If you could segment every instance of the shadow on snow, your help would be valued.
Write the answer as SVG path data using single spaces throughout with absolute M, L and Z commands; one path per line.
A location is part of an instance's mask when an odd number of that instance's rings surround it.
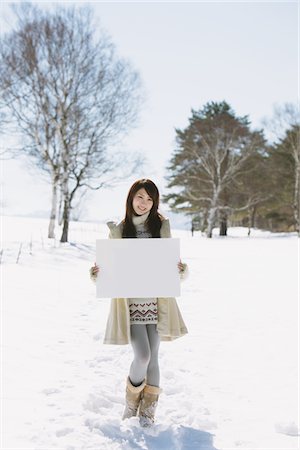
M 154 450 L 219 450 L 213 444 L 213 434 L 193 428 L 174 424 L 168 425 L 155 425 L 150 429 L 144 429 L 140 427 L 137 417 L 120 423 L 119 421 L 113 420 L 109 423 L 106 421 L 101 423 L 99 420 L 95 421 L 86 421 L 86 425 L 94 432 L 99 432 L 100 435 L 115 443 L 121 444 L 123 450 L 145 449 Z

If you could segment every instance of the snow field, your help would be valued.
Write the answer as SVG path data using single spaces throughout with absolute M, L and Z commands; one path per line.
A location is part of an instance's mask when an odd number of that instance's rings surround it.
M 181 259 L 189 264 L 190 276 L 182 285 L 182 293 L 178 303 L 189 330 L 189 335 L 170 343 L 162 343 L 160 351 L 161 385 L 163 389 L 157 411 L 157 422 L 151 431 L 140 430 L 136 417 L 122 422 L 120 418 L 123 411 L 125 382 L 132 356 L 131 346 L 108 346 L 102 344 L 110 299 L 96 299 L 95 287 L 89 279 L 88 270 L 94 261 L 95 239 L 107 236 L 106 225 L 86 223 L 71 223 L 70 245 L 47 239 L 47 220 L 3 216 L 2 297 L 2 448 L 83 450 L 88 449 L 164 449 L 168 450 L 259 449 L 299 449 L 298 410 L 298 239 L 294 236 L 256 232 L 248 239 L 246 229 L 229 229 L 229 237 L 209 240 L 196 234 L 193 239 L 187 231 L 175 230 L 172 236 L 181 238 Z M 23 242 L 19 263 L 15 264 L 20 242 Z

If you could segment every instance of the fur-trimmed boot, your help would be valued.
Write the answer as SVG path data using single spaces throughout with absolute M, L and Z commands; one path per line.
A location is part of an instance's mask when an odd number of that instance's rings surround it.
M 126 389 L 126 404 L 122 419 L 126 419 L 137 415 L 138 408 L 140 404 L 141 396 L 143 390 L 146 384 L 146 380 L 143 381 L 141 385 L 137 386 L 133 386 L 131 382 L 129 377 L 127 378 Z
M 139 419 L 141 427 L 149 427 L 153 425 L 155 418 L 155 413 L 158 401 L 159 396 L 162 391 L 162 389 L 156 386 L 146 385 L 142 393 L 142 397 L 141 399 L 139 413 Z

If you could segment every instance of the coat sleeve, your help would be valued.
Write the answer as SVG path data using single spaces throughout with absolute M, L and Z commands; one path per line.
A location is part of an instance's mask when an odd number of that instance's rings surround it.
M 115 227 L 116 229 L 116 222 L 112 221 L 109 221 L 108 223 L 107 221 L 107 225 L 109 229 L 109 233 L 108 238 L 111 239 L 113 238 L 113 231 Z
M 109 233 L 108 238 L 113 238 L 112 233 L 113 228 L 116 227 L 116 223 L 112 221 L 106 223 L 109 228 Z M 95 284 L 97 279 L 97 274 L 94 274 L 93 272 L 93 268 L 92 266 L 89 270 L 90 279 L 91 279 Z
M 169 219 L 164 219 L 162 223 L 160 232 L 161 238 L 169 238 L 173 237 L 171 235 L 170 224 Z
M 170 225 L 169 219 L 165 219 L 162 224 L 161 231 L 161 237 L 164 238 L 172 238 Z M 182 281 L 183 281 L 187 278 L 189 273 L 188 266 L 186 263 L 183 263 L 183 269 L 179 274 L 181 282 Z

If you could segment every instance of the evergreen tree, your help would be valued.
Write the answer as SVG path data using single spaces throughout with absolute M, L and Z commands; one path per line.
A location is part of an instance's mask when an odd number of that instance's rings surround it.
M 283 231 L 298 230 L 299 222 L 299 174 L 298 177 L 298 183 L 296 179 L 297 171 L 297 167 L 294 156 L 294 152 L 291 148 L 291 142 L 295 149 L 299 138 L 299 127 L 294 126 L 285 132 L 285 136 L 270 148 L 268 158 L 268 178 L 271 184 L 272 197 L 268 203 L 261 212 L 261 222 L 264 219 L 268 221 L 267 227 L 275 231 Z
M 271 134 L 272 141 L 275 142 L 274 146 L 274 151 L 271 156 L 272 163 L 274 171 L 273 177 L 277 178 L 275 184 L 275 190 L 279 187 L 278 198 L 280 211 L 276 210 L 277 207 L 274 205 L 275 209 L 271 213 L 274 219 L 274 215 L 281 221 L 282 225 L 296 231 L 300 237 L 300 122 L 299 105 L 296 103 L 283 103 L 285 104 L 275 106 L 272 118 L 264 120 L 264 125 Z M 291 220 L 291 206 L 293 217 Z M 290 185 L 293 180 L 293 186 Z
M 163 198 L 174 211 L 181 211 L 200 217 L 206 225 L 206 232 L 208 237 L 212 237 L 212 231 L 218 219 L 221 224 L 220 231 L 226 234 L 228 216 L 234 209 L 233 193 L 238 187 L 238 181 L 243 173 L 247 170 L 247 163 L 252 156 L 260 152 L 264 153 L 265 141 L 262 131 L 251 131 L 248 117 L 238 117 L 227 103 L 224 101 L 219 103 L 210 102 L 198 111 L 193 110 L 188 126 L 185 130 L 176 129 L 176 147 L 168 168 L 168 187 L 173 191 Z M 256 203 L 258 199 L 250 200 L 244 208 L 247 208 Z
M 269 156 L 266 149 L 262 152 L 258 151 L 251 155 L 245 163 L 243 172 L 237 178 L 235 183 L 233 183 L 231 191 L 231 205 L 233 208 L 233 214 L 231 218 L 233 223 L 244 226 L 248 226 L 248 235 L 250 235 L 251 229 L 256 226 L 256 221 L 260 215 L 260 211 L 271 201 L 274 196 L 273 185 L 270 174 Z

